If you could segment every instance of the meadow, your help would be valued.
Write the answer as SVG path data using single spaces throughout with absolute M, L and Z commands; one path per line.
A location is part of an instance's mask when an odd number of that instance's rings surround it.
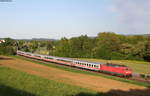
M 26 58 L 18 56 L 13 56 L 13 58 L 8 57 L 4 56 L 0 56 L 2 57 L 0 61 L 0 96 L 149 96 L 150 92 L 150 89 L 142 86 L 149 86 L 149 84 L 145 84 L 138 82 L 130 81 L 126 81 L 126 79 L 122 82 L 118 82 L 123 80 L 123 79 L 120 78 L 120 80 L 115 77 L 98 74 L 91 72 L 79 70 L 77 70 L 73 68 L 69 68 L 66 66 L 62 66 L 55 64 L 51 63 L 47 64 L 42 62 Z M 141 86 L 137 86 L 133 84 L 123 83 L 125 82 L 134 83 L 138 85 L 143 85 Z M 70 83 L 64 82 L 69 80 L 69 79 L 71 75 L 71 83 Z M 110 91 L 104 92 L 105 87 L 107 90 L 109 87 Z M 89 81 L 86 84 L 81 81 L 85 81 L 85 80 Z M 95 87 L 96 89 L 95 85 L 101 89 L 96 90 Z M 125 91 L 124 89 L 129 89 L 132 88 L 132 90 Z M 84 87 L 88 85 L 89 83 L 90 87 Z M 110 86 L 110 84 L 114 84 L 114 86 Z M 67 76 L 66 80 L 62 75 L 66 77 Z M 78 83 L 81 82 L 82 86 Z M 76 83 L 72 83 L 73 81 L 74 82 L 77 81 Z M 110 79 L 115 79 L 116 78 L 116 80 L 112 80 Z M 90 83 L 92 81 L 95 83 Z M 105 81 L 108 83 L 103 83 Z M 102 83 L 99 81 L 103 81 Z
M 94 94 L 98 94 L 96 92 L 76 86 L 66 84 L 58 82 L 51 80 L 46 79 L 38 76 L 28 74 L 24 72 L 23 72 L 13 69 L 5 67 L 0 67 L 0 96 L 76 96 L 76 94 L 83 93 L 92 94 L 89 96 L 94 96 Z

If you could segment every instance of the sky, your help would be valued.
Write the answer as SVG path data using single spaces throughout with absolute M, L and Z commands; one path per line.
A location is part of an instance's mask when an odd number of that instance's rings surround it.
M 0 2 L 0 38 L 9 37 L 17 39 L 28 38 L 48 38 L 59 39 L 63 37 L 67 37 L 68 38 L 82 35 L 95 36 L 100 32 L 114 32 L 118 34 L 150 34 L 150 8 L 149 3 L 150 5 L 150 0 L 12 0 L 12 2 Z

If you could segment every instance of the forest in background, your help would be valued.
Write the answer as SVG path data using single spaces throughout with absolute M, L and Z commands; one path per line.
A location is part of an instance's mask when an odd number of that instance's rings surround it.
M 111 32 L 101 32 L 95 37 L 89 37 L 86 35 L 82 35 L 78 37 L 73 37 L 69 39 L 65 37 L 61 38 L 61 40 L 14 40 L 9 38 L 5 38 L 6 43 L 1 43 L 0 46 L 0 54 L 10 55 L 11 54 L 15 54 L 16 50 L 21 50 L 23 51 L 36 53 L 49 55 L 65 57 L 78 58 L 94 58 L 110 60 L 115 60 L 113 59 L 120 60 L 135 60 L 150 61 L 150 36 L 148 35 L 122 35 Z

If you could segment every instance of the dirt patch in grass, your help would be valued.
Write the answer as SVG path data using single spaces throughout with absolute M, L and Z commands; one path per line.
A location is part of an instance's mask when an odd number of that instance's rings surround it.
M 111 90 L 119 90 L 128 91 L 132 89 L 135 89 L 144 90 L 148 88 L 144 87 L 127 83 L 118 81 L 105 78 L 97 76 L 88 75 L 84 74 L 70 72 L 55 68 L 48 67 L 43 65 L 41 65 L 24 60 L 13 58 L 11 59 L 6 59 L 0 60 L 0 65 L 16 69 L 22 71 L 32 74 L 44 77 L 45 78 L 47 78 L 51 80 L 54 80 L 69 84 L 73 85 L 77 85 L 82 87 L 102 92 L 107 92 Z M 4 56 L 2 57 L 1 55 L 1 58 L 11 58 L 9 57 Z

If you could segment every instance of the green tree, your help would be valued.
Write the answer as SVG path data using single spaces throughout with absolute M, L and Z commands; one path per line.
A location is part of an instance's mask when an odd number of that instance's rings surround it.
M 53 54 L 59 56 L 65 57 L 69 57 L 70 55 L 70 51 L 69 40 L 68 39 L 64 37 L 65 38 L 63 38 L 59 41 L 58 42 L 55 49 Z
M 148 61 L 150 61 L 150 42 L 146 41 L 142 42 L 138 42 L 134 47 L 132 50 L 133 50 L 133 53 L 131 53 L 135 56 L 138 56 L 139 58 L 144 59 Z
M 16 46 L 16 41 L 10 38 L 5 38 L 5 42 L 1 43 L 0 46 L 0 54 L 3 55 L 14 55 L 15 54 L 17 49 Z
M 94 50 L 95 56 L 96 58 L 111 59 L 112 55 L 113 52 L 113 55 L 116 51 L 116 53 L 119 52 L 121 45 L 121 41 L 119 37 L 120 36 L 116 34 L 111 32 L 102 32 L 104 33 L 99 33 L 97 39 L 97 44 Z

